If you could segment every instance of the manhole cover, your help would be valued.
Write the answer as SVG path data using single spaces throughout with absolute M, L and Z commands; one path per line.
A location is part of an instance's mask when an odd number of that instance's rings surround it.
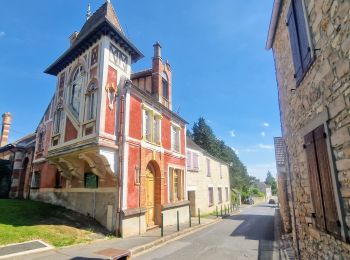
M 39 240 L 34 240 L 36 241 L 30 241 L 22 243 L 14 244 L 9 245 L 0 247 L 0 259 L 3 257 L 9 257 L 9 255 L 16 254 L 28 253 L 32 251 L 36 251 L 39 249 L 51 248 L 52 247 L 43 242 Z

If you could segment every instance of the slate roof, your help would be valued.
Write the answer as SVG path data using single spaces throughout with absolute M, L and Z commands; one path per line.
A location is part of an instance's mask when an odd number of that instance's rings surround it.
M 16 148 L 17 149 L 25 149 L 36 146 L 35 145 L 36 138 L 36 134 L 35 133 L 31 133 L 15 141 L 14 142 L 1 147 L 0 148 L 0 153 L 5 152 L 12 149 Z
M 152 76 L 152 68 L 148 68 L 150 69 L 146 69 L 141 71 L 135 72 L 131 74 L 131 79 L 136 79 L 141 77 Z
M 76 41 L 78 41 L 86 36 L 91 30 L 95 25 L 99 23 L 105 19 L 107 20 L 124 35 L 124 33 L 113 7 L 111 3 L 105 2 L 100 8 L 96 10 L 93 14 L 85 23 L 81 29 L 77 38 Z
M 230 165 L 226 162 L 210 154 L 205 150 L 195 143 L 190 137 L 186 136 L 186 148 L 188 148 L 194 150 L 199 151 L 205 155 L 212 158 L 213 159 L 226 165 L 228 166 Z
M 120 44 L 123 49 L 131 55 L 132 63 L 144 57 L 142 53 L 127 39 L 124 33 L 113 7 L 111 3 L 105 2 L 84 24 L 75 40 L 68 50 L 62 55 L 50 66 L 44 72 L 55 76 L 56 75 L 78 57 L 87 49 L 93 45 L 102 35 L 108 35 L 116 42 Z

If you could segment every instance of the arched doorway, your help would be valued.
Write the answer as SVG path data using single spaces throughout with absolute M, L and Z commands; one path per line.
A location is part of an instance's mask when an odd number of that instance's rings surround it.
M 145 205 L 147 210 L 146 213 L 146 221 L 147 227 L 151 227 L 155 225 L 155 210 L 156 212 L 155 205 L 155 170 L 152 164 L 150 163 L 149 163 L 146 169 L 145 180 L 145 194 L 146 200 Z

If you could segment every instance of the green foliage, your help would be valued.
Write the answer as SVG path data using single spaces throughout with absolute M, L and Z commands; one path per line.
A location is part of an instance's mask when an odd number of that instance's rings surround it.
M 249 197 L 249 188 L 252 184 L 256 178 L 249 176 L 246 168 L 232 148 L 226 145 L 223 141 L 218 139 L 209 125 L 206 123 L 204 118 L 200 117 L 197 122 L 195 122 L 192 128 L 193 132 L 188 134 L 193 140 L 193 141 L 210 154 L 224 161 L 230 165 L 229 169 L 230 179 L 230 187 L 240 191 L 247 190 L 242 193 L 242 200 L 246 193 Z
M 271 188 L 272 194 L 275 195 L 277 194 L 277 184 L 275 179 L 272 175 L 270 171 L 268 171 L 267 174 L 265 181 L 265 184 L 269 185 Z
M 93 221 L 88 221 L 86 217 L 61 207 L 49 204 L 27 200 L 20 200 L 0 199 L 0 246 L 13 243 L 18 243 L 35 239 L 40 239 L 54 246 L 59 247 L 80 243 L 92 241 L 93 232 L 101 228 Z

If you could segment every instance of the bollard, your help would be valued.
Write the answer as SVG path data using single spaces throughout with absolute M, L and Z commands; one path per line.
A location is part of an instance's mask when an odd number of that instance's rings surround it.
M 189 227 L 191 227 L 191 211 L 189 206 Z
M 218 219 L 218 207 L 216 205 L 216 216 Z
M 161 236 L 162 238 L 164 234 L 163 231 L 164 228 L 163 225 L 164 216 L 162 212 L 161 214 Z
M 198 207 L 198 223 L 201 224 L 200 213 L 200 209 Z
M 221 218 L 223 214 L 222 213 L 223 213 L 222 208 L 222 204 L 221 206 Z
M 177 231 L 179 231 L 179 211 L 177 211 Z

